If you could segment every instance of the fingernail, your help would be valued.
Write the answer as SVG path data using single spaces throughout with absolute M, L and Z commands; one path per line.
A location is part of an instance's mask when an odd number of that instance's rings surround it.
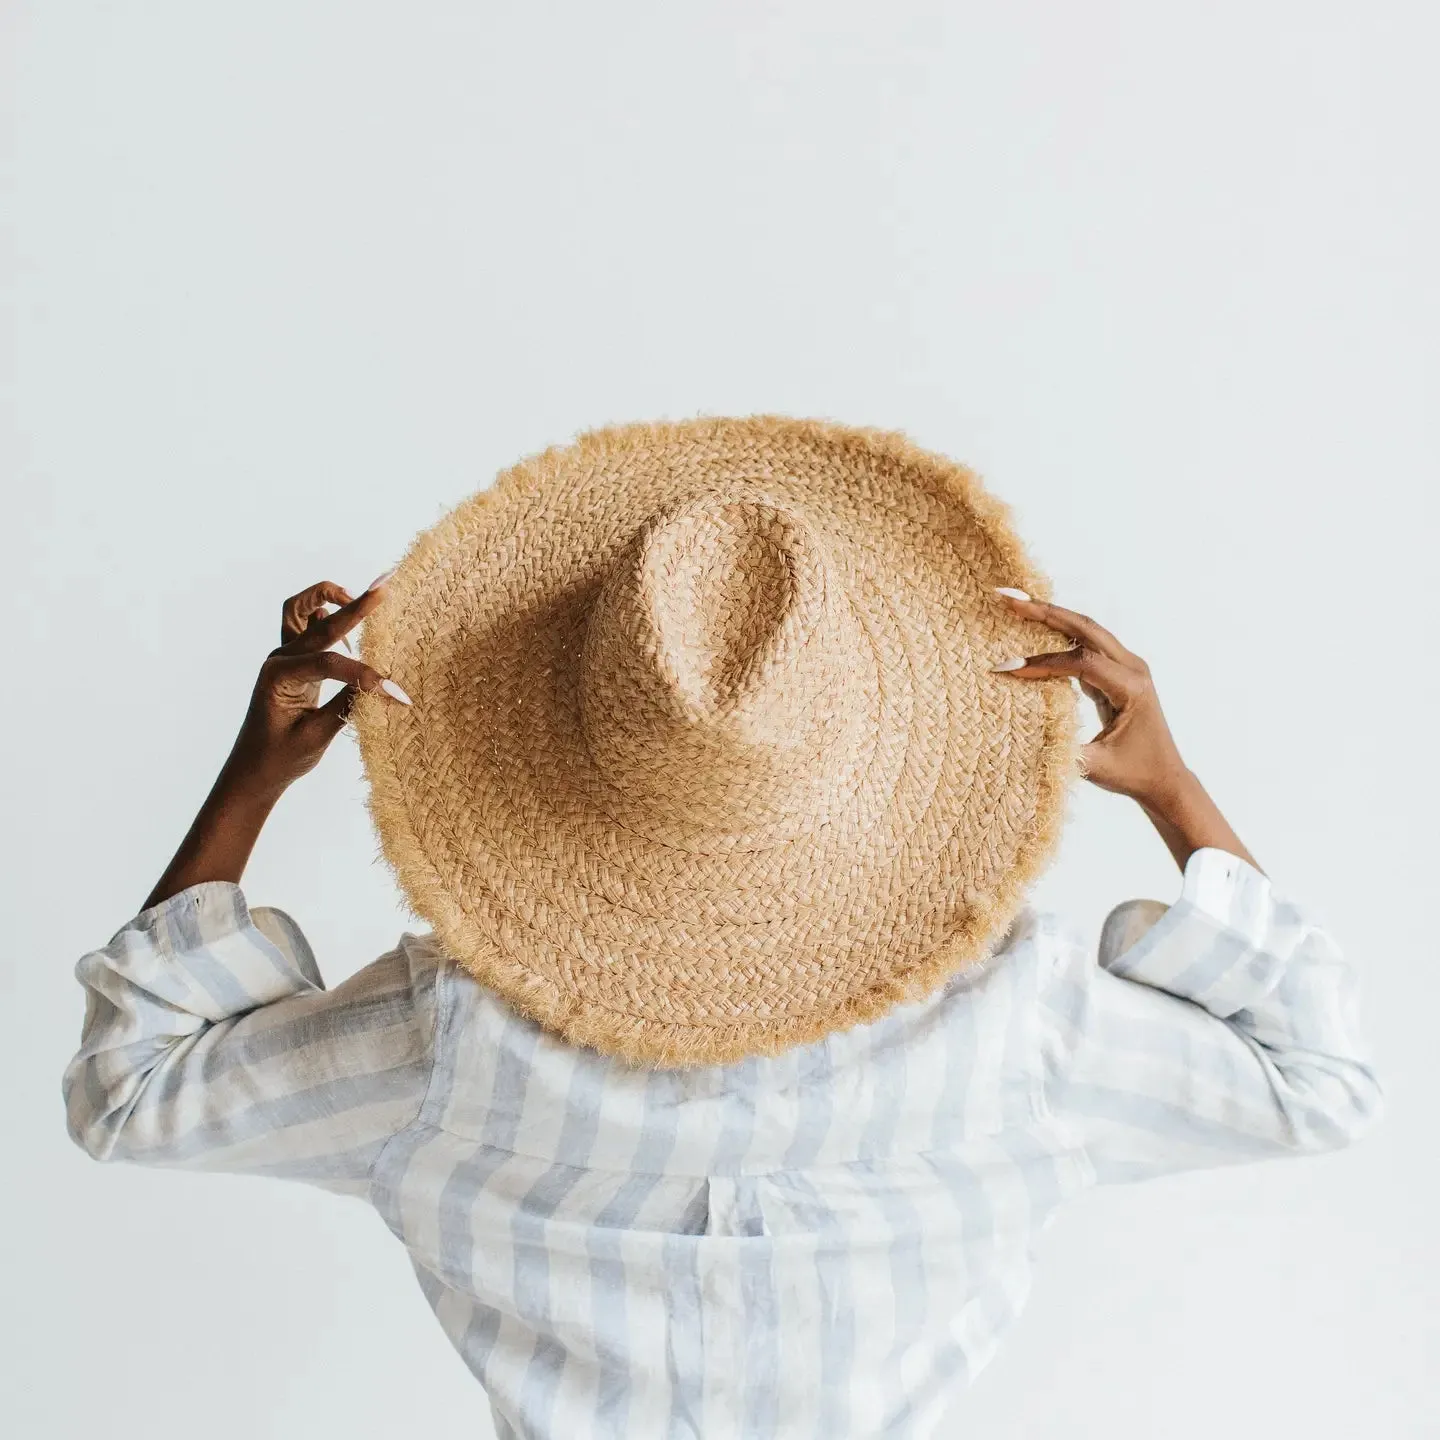
M 1028 661 L 1022 657 L 1011 657 L 991 667 L 992 671 L 1011 671 L 1024 667 Z
M 388 570 L 377 577 L 373 580 L 363 593 L 369 593 L 385 583 L 391 578 L 399 567 L 398 565 Z
M 1024 601 L 1028 601 L 1031 597 L 1024 590 L 1012 587 L 996 587 L 996 593 L 1018 599 Z
M 400 686 L 387 678 L 382 680 L 380 689 L 405 705 L 413 705 L 412 701 Z

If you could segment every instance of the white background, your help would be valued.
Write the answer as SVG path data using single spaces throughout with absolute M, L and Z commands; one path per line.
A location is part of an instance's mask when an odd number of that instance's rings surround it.
M 1275 883 L 1317 911 L 1364 970 L 1363 1013 L 1389 1096 L 1385 1124 L 1354 1150 L 1091 1193 L 1045 1234 L 1029 1312 L 954 1418 L 953 1433 L 1002 1440 L 1415 1437 L 1440 1435 L 1437 1209 L 1436 680 L 1437 257 L 1435 20 L 1425 3 L 710 3 L 61 3 L 5 6 L 5 324 L 3 997 L 4 1184 L 0 1428 L 17 1437 L 489 1435 L 483 1400 L 428 1313 L 398 1245 L 363 1206 L 278 1182 L 95 1166 L 66 1140 L 58 1085 L 82 1019 L 73 963 L 132 916 L 171 855 L 229 746 L 285 596 L 322 577 L 361 588 L 421 529 L 512 461 L 598 423 L 770 411 L 889 426 L 972 464 L 1008 502 L 1061 601 L 1095 615 L 1150 661 L 1181 747 Z M 246 876 L 247 895 L 300 918 L 333 985 L 408 928 L 364 814 L 358 757 L 348 736 L 280 806 Z M 1132 894 L 1173 899 L 1179 872 L 1135 806 L 1088 788 L 1038 894 L 1093 939 L 1106 909 Z

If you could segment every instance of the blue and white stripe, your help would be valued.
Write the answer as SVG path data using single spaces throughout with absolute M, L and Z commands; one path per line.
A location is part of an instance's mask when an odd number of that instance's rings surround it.
M 1068 1199 L 1090 1186 L 1188 1169 L 1330 1150 L 1352 1142 L 1381 1116 L 1382 1094 L 1357 1030 L 1357 977 L 1331 937 L 1249 864 L 1214 848 L 1190 856 L 1175 903 L 1131 900 L 1109 912 L 1096 961 L 1054 916 L 1025 907 L 991 957 L 931 999 L 781 1056 L 695 1071 L 636 1070 L 569 1046 L 513 1013 L 416 934 L 330 992 L 296 923 L 278 909 L 249 908 L 238 886 L 208 881 L 140 914 L 76 967 L 88 998 L 81 1045 L 63 1081 L 71 1136 L 97 1159 L 283 1175 L 370 1200 L 409 1251 L 417 1278 L 443 1329 L 488 1393 L 498 1434 L 523 1438 L 931 1436 L 1026 1304 L 1033 1240 Z

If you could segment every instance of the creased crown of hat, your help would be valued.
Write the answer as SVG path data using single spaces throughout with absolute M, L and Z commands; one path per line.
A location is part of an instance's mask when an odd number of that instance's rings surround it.
M 645 1065 L 713 1064 L 778 1052 L 922 998 L 988 954 L 1058 845 L 1070 783 L 1079 774 L 1076 696 L 1069 680 L 1018 681 L 989 671 L 1001 658 L 1065 648 L 1063 635 L 1009 611 L 993 592 L 1006 584 L 1047 599 L 1049 582 L 1029 563 L 1004 506 L 971 471 L 892 432 L 777 415 L 635 424 L 596 430 L 519 463 L 413 541 L 363 631 L 361 657 L 413 697 L 411 708 L 361 694 L 353 711 L 381 846 L 413 911 L 430 923 L 446 953 L 518 1010 L 569 1041 Z

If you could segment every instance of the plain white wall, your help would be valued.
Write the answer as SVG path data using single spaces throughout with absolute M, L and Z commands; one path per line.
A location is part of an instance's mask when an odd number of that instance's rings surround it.
M 95 1166 L 66 1140 L 58 1087 L 83 1011 L 71 967 L 133 914 L 171 855 L 229 746 L 285 596 L 322 577 L 362 586 L 443 512 L 515 459 L 602 422 L 767 410 L 892 426 L 974 465 L 1009 502 L 1062 601 L 1094 614 L 1150 660 L 1182 748 L 1276 883 L 1317 910 L 1365 971 L 1364 1015 L 1389 1092 L 1388 1121 L 1356 1150 L 1091 1193 L 1046 1234 L 1029 1312 L 955 1419 L 954 1432 L 996 1440 L 1432 1436 L 1440 1432 L 1436 1149 L 1435 726 L 1437 271 L 1435 20 L 1427 4 L 1277 4 L 641 3 L 70 3 L 5 7 L 5 535 L 3 1076 L 6 1104 L 0 1426 L 16 1437 L 334 1437 L 489 1432 L 484 1403 L 428 1313 L 398 1245 L 363 1206 L 281 1183 Z M 348 736 L 280 806 L 245 878 L 248 895 L 300 918 L 333 985 L 409 928 L 368 826 L 356 750 Z M 1105 910 L 1132 894 L 1172 899 L 1179 873 L 1135 806 L 1089 790 L 1037 895 L 1094 939 Z

